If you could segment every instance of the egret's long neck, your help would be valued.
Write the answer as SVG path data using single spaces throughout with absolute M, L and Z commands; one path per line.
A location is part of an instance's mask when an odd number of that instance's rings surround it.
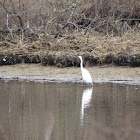
M 83 61 L 81 57 L 80 61 L 81 60 L 80 66 L 82 71 L 83 69 Z

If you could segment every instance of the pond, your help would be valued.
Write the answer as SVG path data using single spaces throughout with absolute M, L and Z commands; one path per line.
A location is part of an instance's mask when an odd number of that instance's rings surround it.
M 16 81 L 10 81 L 0 80 L 0 140 L 94 140 L 113 140 L 140 139 L 140 85 L 133 85 L 110 83 L 94 83 L 93 88 L 89 88 L 79 83 L 68 83 L 42 82 Z

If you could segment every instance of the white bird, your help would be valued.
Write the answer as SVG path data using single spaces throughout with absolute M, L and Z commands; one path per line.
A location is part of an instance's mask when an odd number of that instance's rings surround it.
M 83 61 L 81 56 L 77 56 L 79 57 L 81 61 L 80 65 L 82 74 L 83 80 L 85 83 L 93 85 L 92 84 L 92 79 L 90 73 L 89 74 L 88 70 L 84 69 L 83 66 Z
M 5 57 L 4 59 L 3 57 L 3 61 L 6 61 Z

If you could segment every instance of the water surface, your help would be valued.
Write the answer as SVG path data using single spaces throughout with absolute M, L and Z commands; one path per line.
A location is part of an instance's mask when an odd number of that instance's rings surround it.
M 129 85 L 106 83 L 98 84 L 94 84 L 93 88 L 84 87 L 82 84 L 74 83 L 43 83 L 37 82 L 15 81 L 5 81 L 1 80 L 0 83 L 0 140 L 94 140 L 124 140 L 128 139 L 132 140 L 136 140 L 140 139 L 140 110 L 139 112 L 140 104 L 140 85 Z

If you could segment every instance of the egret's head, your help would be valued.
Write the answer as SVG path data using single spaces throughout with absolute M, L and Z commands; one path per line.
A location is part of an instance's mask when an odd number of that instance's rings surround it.
M 82 59 L 82 56 L 77 56 L 81 59 Z

